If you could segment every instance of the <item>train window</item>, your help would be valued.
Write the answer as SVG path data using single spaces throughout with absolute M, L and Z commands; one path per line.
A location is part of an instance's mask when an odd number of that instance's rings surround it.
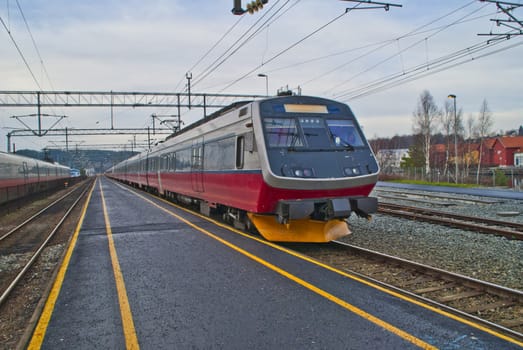
M 363 146 L 364 144 L 360 135 L 357 129 L 352 120 L 327 120 L 327 124 L 329 128 L 330 133 L 335 146 L 344 147 L 354 147 Z
M 313 148 L 330 148 L 331 146 L 325 125 L 323 119 L 318 117 L 305 117 L 303 118 L 299 118 L 300 124 L 303 130 L 304 135 L 307 142 L 307 146 Z
M 176 170 L 176 154 L 174 151 L 171 155 L 170 160 L 170 165 L 169 170 L 173 172 Z
M 192 150 L 192 157 L 191 166 L 192 170 L 199 170 L 203 169 L 203 147 L 201 146 L 197 146 L 199 147 L 194 147 Z
M 264 118 L 264 124 L 267 142 L 269 147 L 294 147 L 303 146 L 303 142 L 296 125 L 296 121 L 294 119 L 286 118 Z
M 191 149 L 186 149 L 176 152 L 176 159 L 175 157 L 176 163 L 176 169 L 181 171 L 190 169 L 191 163 Z
M 244 136 L 238 136 L 236 139 L 236 168 L 238 169 L 242 169 L 244 165 L 244 156 L 245 140 Z

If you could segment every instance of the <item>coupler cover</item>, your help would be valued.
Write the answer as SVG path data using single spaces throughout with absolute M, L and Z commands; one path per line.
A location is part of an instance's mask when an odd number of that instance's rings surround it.
M 375 197 L 357 197 L 350 199 L 352 209 L 359 217 L 369 218 L 371 214 L 377 212 L 378 203 L 378 199 Z
M 279 201 L 276 210 L 279 223 L 286 223 L 290 220 L 309 218 L 326 221 L 337 218 L 348 218 L 354 211 L 358 216 L 368 218 L 373 213 L 377 212 L 377 198 L 371 197 L 344 197 L 340 198 L 327 198 L 300 200 L 283 200 Z

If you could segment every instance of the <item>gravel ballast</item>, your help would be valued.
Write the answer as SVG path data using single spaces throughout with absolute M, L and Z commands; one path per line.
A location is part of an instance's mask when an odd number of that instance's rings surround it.
M 417 221 L 413 221 L 375 213 L 370 221 L 352 216 L 349 221 L 352 234 L 340 240 L 347 243 L 414 261 L 519 290 L 523 290 L 523 241 L 513 240 L 501 237 L 446 227 Z M 523 201 L 502 199 L 499 203 L 488 204 L 481 204 L 454 200 L 450 200 L 454 205 L 447 207 L 428 204 L 413 203 L 406 200 L 392 200 L 379 198 L 379 202 L 390 202 L 433 209 L 461 214 L 523 223 Z M 496 214 L 500 212 L 519 212 L 519 215 L 503 218 Z M 403 190 L 403 194 L 409 195 L 423 193 L 423 192 Z M 377 196 L 381 193 L 378 188 L 370 195 Z M 459 198 L 478 198 L 460 195 Z

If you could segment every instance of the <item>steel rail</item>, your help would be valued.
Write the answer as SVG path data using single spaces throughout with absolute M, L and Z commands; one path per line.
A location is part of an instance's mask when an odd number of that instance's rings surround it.
M 466 230 L 484 233 L 504 236 L 511 239 L 523 240 L 523 225 L 516 223 L 484 218 L 460 215 L 442 211 L 385 203 L 380 203 L 378 209 L 379 213 L 418 220 L 418 219 L 429 222 L 446 226 L 450 226 Z M 506 228 L 507 227 L 515 228 L 514 230 Z
M 49 241 L 53 238 L 55 234 L 65 221 L 76 206 L 84 196 L 90 186 L 86 186 L 85 188 L 75 201 L 69 208 L 63 216 L 58 223 L 53 229 L 45 240 L 36 251 L 22 269 L 8 286 L 5 290 L 0 297 L 0 305 L 2 305 L 7 299 L 9 295 L 36 260 L 47 245 Z M 69 194 L 73 192 L 72 190 Z
M 419 275 L 424 275 L 439 279 L 446 282 L 453 281 L 466 288 L 477 290 L 489 295 L 494 295 L 508 302 L 513 302 L 523 305 L 523 291 L 502 286 L 423 264 L 360 247 L 338 241 L 333 241 L 326 245 L 322 243 L 322 248 L 341 250 L 339 249 L 348 250 L 356 254 L 360 258 L 371 260 L 374 265 L 378 260 L 384 265 L 399 265 L 417 273 Z M 433 298 L 428 297 L 407 289 L 404 287 L 396 285 L 381 280 L 377 276 L 370 273 L 359 272 L 354 269 L 343 267 L 344 270 L 373 283 L 386 287 L 386 288 L 436 307 L 448 312 L 473 321 L 490 329 L 510 336 L 520 340 L 523 339 L 523 334 L 506 326 L 485 319 L 466 311 L 447 305 L 443 302 Z M 336 267 L 336 263 L 332 263 L 332 256 L 327 259 L 313 256 L 317 253 L 310 245 L 305 249 L 293 246 L 289 248 L 319 260 L 323 260 L 329 265 Z M 523 318 L 519 321 L 523 323 Z
M 78 188 L 75 188 L 70 191 L 47 206 L 35 214 L 28 218 L 23 222 L 6 233 L 2 236 L 0 238 L 0 242 L 8 237 L 12 234 L 20 229 L 41 215 L 55 205 L 70 195 L 74 192 L 78 190 Z

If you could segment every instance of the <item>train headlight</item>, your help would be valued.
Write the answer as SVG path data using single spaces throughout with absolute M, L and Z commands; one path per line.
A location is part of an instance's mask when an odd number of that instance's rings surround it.
M 306 178 L 310 177 L 314 177 L 314 172 L 313 168 L 293 168 L 293 173 L 295 177 L 302 177 Z
M 303 176 L 306 177 L 313 177 L 314 175 L 313 169 L 311 168 L 307 168 L 303 169 Z
M 295 169 L 294 171 L 294 175 L 297 177 L 303 177 L 303 170 L 301 169 Z
M 345 175 L 350 176 L 357 176 L 361 174 L 361 171 L 359 167 L 347 167 L 343 169 L 345 170 L 344 171 Z

